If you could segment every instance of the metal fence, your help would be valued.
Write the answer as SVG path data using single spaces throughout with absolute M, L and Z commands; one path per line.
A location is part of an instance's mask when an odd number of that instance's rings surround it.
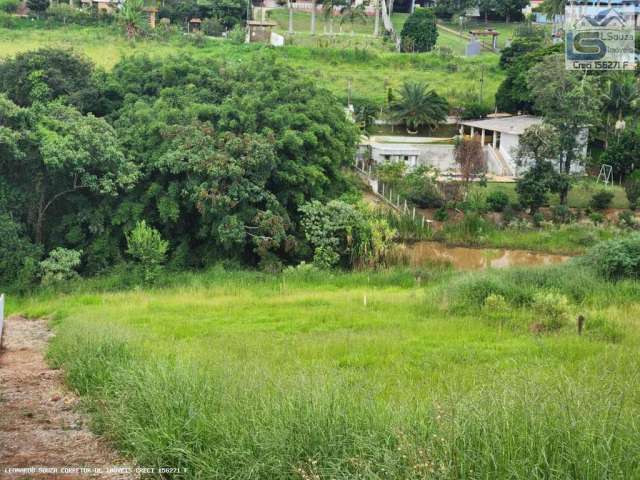
M 2 344 L 4 329 L 4 308 L 5 298 L 4 294 L 1 294 L 0 297 L 0 349 L 2 348 Z
M 380 181 L 373 172 L 371 163 L 368 166 L 362 158 L 356 156 L 355 169 L 366 178 L 374 194 L 395 210 L 400 214 L 409 218 L 423 228 L 430 228 L 432 221 L 416 210 L 415 206 L 409 204 L 406 199 L 403 199 L 398 192 L 394 192 L 392 188 Z

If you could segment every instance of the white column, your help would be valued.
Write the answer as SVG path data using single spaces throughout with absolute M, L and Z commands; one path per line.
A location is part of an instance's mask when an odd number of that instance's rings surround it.
M 481 145 L 484 146 L 485 142 L 485 131 L 484 127 L 481 131 Z
M 471 130 L 470 134 L 472 138 L 474 134 L 474 128 L 475 127 L 471 126 Z
M 492 145 L 495 150 L 497 143 L 497 132 L 495 131 L 493 131 Z

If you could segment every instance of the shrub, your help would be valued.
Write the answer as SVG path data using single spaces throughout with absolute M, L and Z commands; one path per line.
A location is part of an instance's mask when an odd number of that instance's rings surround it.
M 638 223 L 633 212 L 628 210 L 619 213 L 618 218 L 619 224 L 624 227 L 631 228 L 636 228 L 638 225 Z
M 483 306 L 487 310 L 493 312 L 498 312 L 507 311 L 509 308 L 508 302 L 506 300 L 503 295 L 492 293 L 486 297 Z
M 220 37 L 225 30 L 224 26 L 222 24 L 218 19 L 214 18 L 208 18 L 202 21 L 201 27 L 204 34 L 209 36 Z
M 539 316 L 538 321 L 546 330 L 557 330 L 566 324 L 569 319 L 569 302 L 566 296 L 555 292 L 539 292 L 534 295 L 533 310 Z
M 227 37 L 232 43 L 237 44 L 242 44 L 245 42 L 246 32 L 242 26 L 238 24 L 232 30 L 228 32 Z
M 625 190 L 631 209 L 633 210 L 637 209 L 638 201 L 640 198 L 640 169 L 631 173 L 626 180 L 624 186 Z
M 552 212 L 552 219 L 554 223 L 561 224 L 568 223 L 572 220 L 572 216 L 571 211 L 568 206 L 560 204 L 561 205 L 554 205 L 551 210 Z
M 594 270 L 603 277 L 614 280 L 625 278 L 636 278 L 640 277 L 640 234 L 636 233 L 623 238 L 601 242 L 591 248 L 581 260 L 582 263 Z
M 402 179 L 401 186 L 402 194 L 407 200 L 421 208 L 439 208 L 443 206 L 444 200 L 433 179 L 430 175 L 430 169 L 420 167 L 408 174 Z
M 461 106 L 460 119 L 466 120 L 484 118 L 490 113 L 491 113 L 492 109 L 489 105 L 482 103 L 476 99 Z
M 410 45 L 411 49 L 404 49 L 408 51 L 425 52 L 429 51 L 435 46 L 438 36 L 435 15 L 431 9 L 418 9 L 408 17 L 401 31 L 401 37 L 403 46 Z
M 486 200 L 486 204 L 489 210 L 495 212 L 503 212 L 509 204 L 509 197 L 505 192 L 501 191 L 493 191 L 487 195 Z
M 436 221 L 443 222 L 447 221 L 449 217 L 448 213 L 445 207 L 440 207 L 434 214 L 434 218 Z
M 539 228 L 545 220 L 544 216 L 541 212 L 537 212 L 532 215 L 532 217 L 533 225 L 537 228 Z
M 74 279 L 78 277 L 76 270 L 80 265 L 82 252 L 78 250 L 75 250 L 58 247 L 50 252 L 48 258 L 40 262 L 40 266 L 42 277 L 42 283 L 46 285 Z
M 594 212 L 589 215 L 590 220 L 596 225 L 600 224 L 604 221 L 604 217 L 601 213 L 597 212 Z
M 0 0 L 0 11 L 4 12 L 9 14 L 14 13 L 17 11 L 20 4 L 20 0 Z
M 156 280 L 162 265 L 166 259 L 166 254 L 168 247 L 168 242 L 163 240 L 159 232 L 152 227 L 148 226 L 144 220 L 138 222 L 134 228 L 127 237 L 127 242 L 128 246 L 127 253 L 139 262 L 142 269 L 144 281 L 150 283 Z
M 590 202 L 590 206 L 595 209 L 600 210 L 607 208 L 610 204 L 610 203 L 614 196 L 613 192 L 606 190 L 601 190 L 593 195 Z

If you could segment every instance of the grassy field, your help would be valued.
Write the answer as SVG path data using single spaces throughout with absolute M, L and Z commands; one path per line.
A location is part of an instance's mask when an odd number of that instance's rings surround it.
M 589 178 L 580 181 L 573 186 L 569 193 L 568 200 L 568 206 L 572 208 L 584 208 L 588 207 L 593 195 L 599 191 L 605 189 L 613 192 L 614 196 L 610 204 L 610 208 L 625 209 L 630 207 L 623 187 L 614 185 L 606 187 L 602 184 L 597 185 L 593 178 Z M 513 202 L 517 201 L 516 183 L 489 182 L 486 189 L 478 186 L 476 188 L 487 193 L 494 191 L 502 191 L 506 193 Z M 557 195 L 549 195 L 549 205 L 556 205 L 560 202 Z
M 485 98 L 492 98 L 503 76 L 497 64 L 498 58 L 494 55 L 485 55 L 472 59 L 443 57 L 435 53 L 413 55 L 392 53 L 379 48 L 366 47 L 366 39 L 359 45 L 357 36 L 346 35 L 340 38 L 350 41 L 346 45 L 336 44 L 333 49 L 329 39 L 321 39 L 321 45 L 317 48 L 293 45 L 278 50 L 278 56 L 293 67 L 308 74 L 322 85 L 330 89 L 341 99 L 347 99 L 348 84 L 351 84 L 353 98 L 362 97 L 381 103 L 386 99 L 388 87 L 398 88 L 404 80 L 419 80 L 427 82 L 454 104 L 477 94 L 479 90 L 478 69 L 481 64 L 485 65 L 484 87 Z M 259 45 L 236 45 L 223 40 L 206 40 L 202 46 L 195 45 L 188 37 L 176 36 L 165 41 L 149 40 L 127 41 L 119 30 L 102 27 L 84 27 L 70 26 L 51 29 L 23 25 L 16 29 L 0 29 L 0 58 L 45 46 L 71 48 L 86 55 L 102 68 L 110 69 L 121 58 L 127 55 L 143 53 L 153 56 L 163 56 L 183 54 L 223 58 L 229 61 L 239 61 L 249 59 L 254 52 L 266 47 Z
M 294 12 L 293 19 L 294 35 L 288 36 L 288 11 L 284 9 L 273 9 L 268 12 L 269 18 L 278 23 L 276 31 L 286 36 L 290 44 L 316 47 L 329 45 L 336 48 L 345 47 L 372 48 L 387 51 L 393 51 L 394 45 L 390 42 L 385 43 L 381 37 L 376 38 L 372 36 L 374 29 L 374 20 L 370 16 L 361 22 L 354 22 L 353 27 L 349 22 L 340 24 L 340 17 L 334 17 L 333 26 L 334 33 L 333 37 L 322 35 L 330 30 L 329 23 L 320 13 L 316 18 L 316 36 L 310 35 L 310 13 L 304 12 Z M 468 41 L 450 32 L 440 29 L 436 48 L 441 47 L 448 48 L 457 55 L 464 55 Z M 391 16 L 396 31 L 400 32 L 409 14 L 403 13 L 396 13 Z M 496 55 L 488 51 L 483 51 L 481 57 L 490 57 Z M 380 26 L 380 32 L 384 31 L 381 21 Z
M 44 292 L 22 299 L 9 298 L 8 310 L 34 316 L 50 315 L 57 334 L 49 355 L 52 362 L 65 368 L 69 383 L 82 395 L 98 429 L 142 465 L 186 468 L 177 478 L 238 479 L 322 479 L 326 478 L 397 479 L 422 478 L 459 479 L 637 478 L 640 473 L 640 372 L 637 367 L 640 283 L 629 281 L 610 284 L 577 266 L 567 265 L 556 268 L 459 273 L 444 269 L 347 273 L 327 273 L 301 270 L 275 275 L 214 269 L 206 273 L 173 275 L 164 288 L 123 290 L 127 277 L 88 280 L 64 292 Z M 555 308 L 538 308 L 537 296 L 542 292 L 564 295 L 568 302 L 566 325 L 554 333 L 532 334 L 529 325 L 547 320 Z M 482 305 L 489 293 L 500 294 L 506 304 L 488 309 Z M 573 320 L 579 312 L 587 317 L 585 334 L 577 337 Z
M 507 41 L 512 40 L 514 36 L 514 32 L 518 27 L 524 24 L 520 22 L 512 22 L 508 23 L 497 21 L 489 21 L 485 23 L 483 19 L 466 19 L 461 32 L 468 35 L 470 30 L 480 30 L 491 29 L 501 33 L 498 37 L 498 48 L 503 48 L 506 44 Z M 452 19 L 447 21 L 440 21 L 439 23 L 453 30 L 460 31 L 461 29 L 458 19 Z M 484 41 L 485 45 L 491 45 L 491 37 L 480 37 L 480 41 Z M 544 29 L 546 27 L 540 26 L 536 28 Z

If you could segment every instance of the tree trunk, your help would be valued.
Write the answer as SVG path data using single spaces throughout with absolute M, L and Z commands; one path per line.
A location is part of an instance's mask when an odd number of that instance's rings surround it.
M 38 205 L 36 209 L 34 231 L 35 243 L 41 245 L 43 244 L 44 236 L 44 224 L 45 202 L 45 194 L 42 175 L 38 174 L 36 177 L 36 193 L 38 200 Z
M 290 35 L 294 33 L 293 28 L 293 9 L 291 0 L 288 0 L 289 18 L 288 32 Z
M 411 4 L 410 13 L 414 13 L 415 9 L 415 0 L 411 0 Z
M 311 34 L 315 36 L 316 30 L 316 0 L 313 0 L 312 2 L 311 23 Z
M 374 20 L 374 35 L 376 38 L 379 34 L 379 21 L 380 9 L 379 0 L 374 0 L 374 9 L 375 13 Z

